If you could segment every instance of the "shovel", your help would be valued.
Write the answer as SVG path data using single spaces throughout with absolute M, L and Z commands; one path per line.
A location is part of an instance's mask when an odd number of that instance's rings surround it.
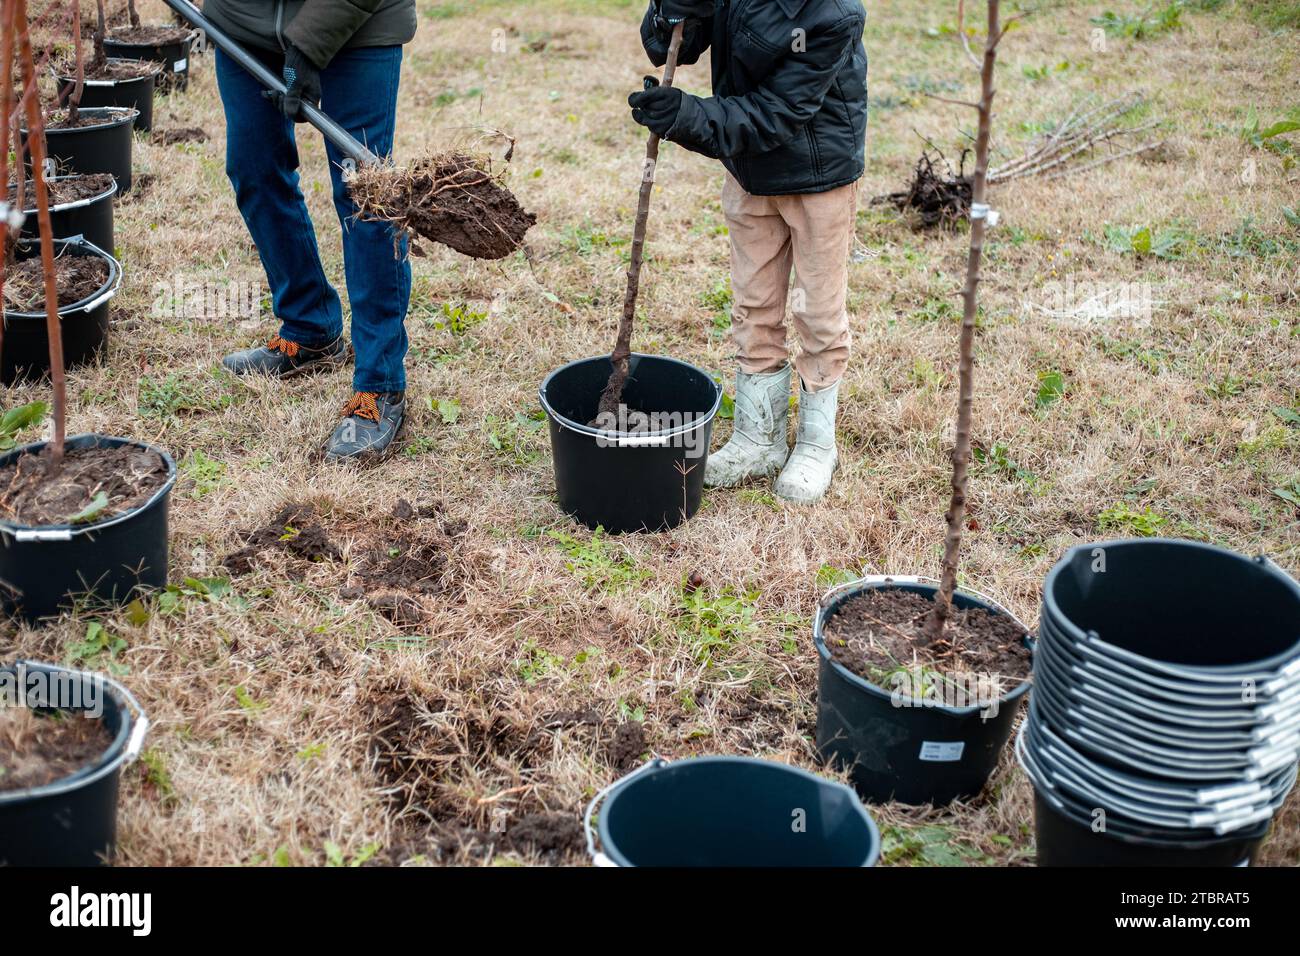
M 651 194 L 653 188 L 661 136 L 652 132 L 647 141 L 632 242 L 623 310 L 611 359 L 613 370 L 600 399 L 599 416 L 616 415 L 628 377 L 631 351 L 630 346 L 637 299 Z M 672 86 L 685 23 L 681 21 L 674 24 L 668 49 L 661 84 L 666 87 Z M 653 86 L 653 78 L 647 78 L 646 88 Z
M 281 94 L 287 93 L 287 88 L 281 78 L 275 75 L 204 16 L 202 12 L 187 0 L 163 0 L 169 7 L 203 33 L 205 37 L 252 75 L 267 90 Z M 302 102 L 301 111 L 306 120 L 356 165 L 378 165 L 382 161 L 374 153 L 319 109 L 307 102 Z
M 345 155 L 341 164 L 361 219 L 390 222 L 398 232 L 417 235 L 444 244 L 472 258 L 499 259 L 518 249 L 536 217 L 524 211 L 516 198 L 484 162 L 462 153 L 446 153 L 420 159 L 406 169 L 378 156 L 317 107 L 305 102 L 301 104 L 302 117 Z M 171 9 L 204 33 L 207 38 L 272 93 L 287 93 L 286 84 L 205 17 L 189 0 L 163 0 Z

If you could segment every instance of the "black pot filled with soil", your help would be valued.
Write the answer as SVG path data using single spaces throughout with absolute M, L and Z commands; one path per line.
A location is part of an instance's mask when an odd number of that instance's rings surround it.
M 152 129 L 153 100 L 156 78 L 161 74 L 161 67 L 151 61 L 132 59 L 108 58 L 103 67 L 93 71 L 88 71 L 84 81 L 80 106 L 85 108 L 102 107 L 128 107 L 138 111 L 134 124 L 135 130 L 148 131 Z M 59 105 L 65 107 L 75 86 L 75 76 L 61 70 L 57 75 Z
M 186 89 L 188 82 L 189 60 L 196 33 L 191 28 L 166 25 L 143 25 L 136 27 L 124 27 L 110 31 L 104 42 L 104 48 L 109 57 L 152 61 L 164 65 L 158 80 L 155 88 L 162 93 Z
M 12 692 L 17 706 L 0 707 L 0 866 L 97 866 L 111 861 L 116 847 L 119 785 L 122 768 L 138 758 L 150 723 L 129 691 L 108 677 L 45 664 L 20 661 L 0 669 L 0 687 Z
M 819 656 L 817 747 L 821 757 L 847 769 L 857 791 L 868 801 L 942 805 L 981 792 L 1009 739 L 1020 704 L 1028 691 L 1032 643 L 1025 625 L 990 599 L 957 590 L 943 647 L 925 647 L 923 630 L 937 587 L 917 577 L 871 576 L 836 589 L 824 596 L 814 622 L 814 639 Z
M 50 191 L 50 214 L 52 238 L 61 239 L 79 236 L 89 243 L 111 254 L 115 247 L 113 200 L 118 191 L 117 182 L 109 173 L 92 173 L 52 177 L 46 181 Z M 39 235 L 39 224 L 32 186 L 24 192 L 25 217 L 22 232 L 24 238 L 36 239 Z M 10 200 L 15 200 L 14 189 L 11 184 Z
M 111 255 L 80 237 L 54 240 L 56 275 L 65 364 L 68 368 L 90 363 L 106 345 L 109 330 L 111 302 L 121 283 L 121 267 Z M 38 242 L 25 240 L 17 246 L 17 262 L 6 277 L 5 296 L 3 354 L 0 358 L 0 384 L 41 377 L 49 372 L 49 346 Z
M 598 405 L 612 368 L 609 356 L 579 360 L 557 369 L 541 384 L 540 400 L 549 422 L 557 492 L 560 507 L 585 525 L 614 533 L 667 530 L 695 514 L 702 499 L 704 471 L 713 423 L 721 401 L 721 390 L 706 372 L 685 362 L 659 356 L 633 354 L 623 400 L 626 411 L 622 421 L 597 420 Z
M 3 609 L 31 621 L 54 615 L 78 602 L 126 604 L 140 589 L 159 589 L 167 580 L 169 494 L 176 478 L 176 464 L 164 450 L 142 442 L 98 435 L 81 435 L 67 439 L 65 457 L 57 475 L 51 475 L 48 443 L 25 445 L 0 457 L 0 595 Z
M 132 179 L 133 124 L 137 115 L 137 110 L 123 107 L 81 108 L 76 126 L 69 126 L 66 111 L 61 110 L 49 120 L 45 130 L 49 157 L 54 161 L 56 173 L 109 173 L 113 175 L 122 194 L 130 190 Z M 27 131 L 24 127 L 21 134 L 25 151 Z M 30 155 L 25 159 L 30 166 Z

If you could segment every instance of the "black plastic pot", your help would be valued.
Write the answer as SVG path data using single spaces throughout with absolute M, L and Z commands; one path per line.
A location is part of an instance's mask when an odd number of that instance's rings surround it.
M 114 249 L 114 223 L 113 200 L 119 190 L 115 179 L 108 189 L 96 196 L 72 202 L 51 206 L 50 215 L 53 238 L 61 239 L 79 236 L 91 244 L 111 254 Z M 40 234 L 37 211 L 34 205 L 24 211 L 25 218 L 22 231 L 23 237 L 36 238 Z M 76 177 L 72 176 L 54 177 L 51 182 Z
M 540 402 L 548 417 L 557 493 L 561 508 L 587 526 L 615 533 L 668 529 L 697 513 L 702 498 L 704 472 L 713 423 L 721 401 L 721 390 L 708 374 L 690 364 L 666 357 L 633 354 L 624 399 L 629 408 L 651 410 L 662 415 L 653 431 L 631 433 L 599 429 L 587 424 L 597 416 L 600 396 L 610 375 L 611 363 L 607 356 L 579 360 L 552 371 L 540 388 Z
M 983 789 L 1009 739 L 1018 709 L 1030 686 L 1028 680 L 1003 695 L 993 704 L 986 702 L 957 707 L 912 700 L 871 683 L 834 660 L 823 636 L 824 624 L 844 601 L 865 590 L 876 588 L 902 589 L 932 597 L 938 588 L 915 577 L 878 577 L 868 577 L 832 591 L 822 599 L 814 624 L 814 639 L 819 657 L 816 744 L 822 758 L 848 770 L 856 790 L 867 801 L 944 805 L 955 799 L 975 796 Z M 954 594 L 954 604 L 964 609 L 974 607 L 1012 616 L 991 600 L 960 591 Z
M 1202 671 L 1206 676 L 1233 677 L 1275 669 L 1300 654 L 1300 585 L 1265 558 L 1250 558 L 1201 542 L 1170 539 L 1140 539 L 1104 542 L 1075 547 L 1051 570 L 1043 586 L 1043 615 L 1067 640 L 1092 646 L 1152 672 L 1195 681 Z
M 102 706 L 102 715 L 74 719 L 103 719 L 113 739 L 107 751 L 95 761 L 66 778 L 41 787 L 0 793 L 0 866 L 95 866 L 111 861 L 116 845 L 119 782 L 121 769 L 139 756 L 150 723 L 129 691 L 104 675 L 75 671 L 53 665 L 19 661 L 14 665 L 0 668 L 0 678 L 16 687 L 26 703 L 42 709 L 84 714 Z
M 187 86 L 192 47 L 196 34 L 192 33 L 186 39 L 162 45 L 133 43 L 113 39 L 111 35 L 105 38 L 104 47 L 108 56 L 118 58 L 155 61 L 164 66 L 156 86 L 159 93 L 168 93 L 174 90 L 184 90 Z
M 586 813 L 588 848 L 596 865 L 696 867 L 859 867 L 875 865 L 880 846 L 879 830 L 850 788 L 787 765 L 753 758 L 708 756 L 673 762 L 654 760 L 618 781 L 594 798 Z M 599 818 L 600 853 L 596 848 L 590 818 L 603 797 Z
M 121 267 L 111 255 L 80 237 L 54 240 L 55 255 L 100 256 L 109 263 L 109 273 L 105 283 L 93 296 L 60 308 L 65 366 L 70 368 L 89 363 L 102 351 L 107 341 L 110 319 L 110 304 L 121 283 Z M 20 380 L 39 378 L 49 372 L 49 344 L 45 312 L 15 312 L 6 310 L 3 314 L 4 329 L 3 354 L 0 358 L 0 383 L 8 385 Z M 17 255 L 21 260 L 39 254 L 39 242 L 26 240 L 19 245 Z
M 81 435 L 67 439 L 66 448 L 135 446 L 152 450 L 162 456 L 170 471 L 166 482 L 145 505 L 106 520 L 90 524 L 31 527 L 0 520 L 0 602 L 5 610 L 33 622 L 56 614 L 77 602 L 122 604 L 130 601 L 138 590 L 161 588 L 167 581 L 169 496 L 177 475 L 175 463 L 165 450 L 140 441 L 96 435 Z M 20 447 L 0 457 L 0 467 L 25 454 L 42 450 L 45 442 Z
M 1160 842 L 1119 834 L 1110 829 L 1104 832 L 1095 832 L 1090 825 L 1059 810 L 1035 791 L 1035 829 L 1038 866 L 1221 867 L 1247 866 L 1252 863 L 1269 829 L 1270 821 L 1243 833 L 1232 833 L 1216 839 L 1187 842 Z
M 134 124 L 135 129 L 144 132 L 151 130 L 155 81 L 161 70 L 140 77 L 117 80 L 85 80 L 80 105 L 85 108 L 100 107 L 128 107 L 138 111 Z M 58 85 L 58 99 L 60 106 L 66 106 L 75 82 L 75 76 L 59 75 L 57 79 Z
M 136 118 L 136 110 L 122 107 L 98 107 L 81 109 L 81 116 L 98 118 L 103 121 L 99 125 L 65 129 L 45 129 L 49 157 L 53 160 L 57 174 L 106 172 L 114 175 L 121 193 L 129 192 L 132 182 L 132 162 L 133 124 Z M 25 151 L 27 130 L 23 129 L 21 133 Z M 30 155 L 25 158 L 30 166 Z

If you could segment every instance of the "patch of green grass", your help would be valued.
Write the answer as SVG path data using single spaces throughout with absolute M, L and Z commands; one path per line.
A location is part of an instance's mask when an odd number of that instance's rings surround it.
M 465 303 L 455 303 L 443 302 L 434 317 L 432 323 L 436 329 L 447 331 L 457 337 L 463 336 L 486 319 L 488 314 L 486 310 L 474 309 Z
M 194 483 L 189 496 L 196 499 L 204 497 L 226 483 L 227 465 L 222 461 L 210 457 L 200 450 L 196 449 L 182 460 L 180 469 Z
M 564 669 L 564 662 L 562 658 L 538 646 L 535 642 L 530 640 L 522 646 L 520 656 L 514 661 L 515 672 L 525 683 L 531 685 L 536 683 L 552 672 Z
M 1119 534 L 1136 537 L 1149 537 L 1158 535 L 1167 523 L 1167 519 L 1153 511 L 1149 505 L 1137 512 L 1128 501 L 1119 501 L 1098 514 L 1096 521 L 1098 531 L 1102 533 Z
M 1172 0 L 1162 6 L 1150 5 L 1138 11 L 1127 13 L 1117 13 L 1109 10 L 1100 15 L 1091 18 L 1090 22 L 1103 28 L 1107 35 L 1138 40 L 1144 40 L 1183 27 L 1181 17 L 1186 5 L 1182 0 Z
M 999 474 L 1012 480 L 1023 482 L 1032 488 L 1039 481 L 1035 474 L 1012 459 L 1007 445 L 1003 443 L 996 443 L 990 447 L 975 444 L 972 449 L 973 458 L 981 465 L 987 473 Z
M 137 410 L 145 418 L 172 418 L 216 411 L 229 406 L 233 400 L 225 387 L 228 380 L 226 374 L 213 369 L 203 376 L 190 373 L 173 373 L 162 379 L 147 375 L 140 377 Z
M 697 663 L 704 665 L 717 664 L 740 640 L 756 632 L 755 605 L 760 592 L 753 589 L 740 590 L 728 585 L 715 591 L 704 587 L 684 589 L 678 615 L 678 633 L 689 646 Z
M 718 279 L 712 288 L 700 294 L 700 304 L 712 313 L 711 334 L 715 337 L 723 337 L 731 328 L 731 310 L 733 303 L 733 292 L 729 275 Z
M 1048 408 L 1062 399 L 1065 393 L 1065 382 L 1064 377 L 1060 371 L 1053 369 L 1048 369 L 1037 372 L 1038 387 L 1035 396 L 1035 408 L 1040 411 Z
M 1285 28 L 1300 29 L 1300 2 L 1296 0 L 1243 0 L 1244 5 L 1252 19 L 1270 29 L 1281 29 Z
M 899 865 L 953 867 L 993 863 L 991 859 L 979 849 L 957 840 L 949 828 L 937 824 L 917 827 L 888 826 L 883 829 L 880 862 L 889 865 Z
M 501 456 L 518 465 L 530 464 L 536 457 L 538 452 L 531 446 L 530 440 L 543 426 L 546 420 L 544 411 L 537 409 L 527 413 L 517 412 L 510 418 L 489 414 L 484 418 L 484 429 L 488 445 Z
M 1181 259 L 1193 244 L 1191 234 L 1177 227 L 1153 229 L 1148 226 L 1137 226 L 1129 227 L 1107 224 L 1104 229 L 1103 245 L 1113 251 L 1134 255 L 1140 258 L 1149 256 L 1167 260 Z
M 77 665 L 91 670 L 108 671 L 116 675 L 128 673 L 129 668 L 118 660 L 120 654 L 127 649 L 127 640 L 108 631 L 100 622 L 92 621 L 88 625 L 83 638 L 69 646 L 66 653 L 66 660 L 69 665 Z
M 586 589 L 616 592 L 652 577 L 652 572 L 640 566 L 628 551 L 611 541 L 602 528 L 598 527 L 592 534 L 589 541 L 583 541 L 564 531 L 554 530 L 547 532 L 548 537 L 555 541 L 567 557 L 566 567 L 580 579 Z

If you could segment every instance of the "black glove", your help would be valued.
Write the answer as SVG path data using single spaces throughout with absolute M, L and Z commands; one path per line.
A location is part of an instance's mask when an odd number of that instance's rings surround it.
M 645 89 L 631 94 L 628 99 L 634 120 L 661 137 L 666 137 L 676 121 L 684 94 L 678 88 L 662 86 L 654 77 L 646 76 L 645 81 Z
M 286 52 L 282 75 L 287 89 L 284 94 L 266 93 L 287 118 L 299 123 L 306 120 L 300 108 L 304 102 L 318 108 L 321 94 L 320 71 L 313 61 L 295 46 L 290 44 Z
M 714 0 L 657 0 L 657 16 L 671 24 L 681 20 L 697 20 L 713 16 L 715 8 Z

